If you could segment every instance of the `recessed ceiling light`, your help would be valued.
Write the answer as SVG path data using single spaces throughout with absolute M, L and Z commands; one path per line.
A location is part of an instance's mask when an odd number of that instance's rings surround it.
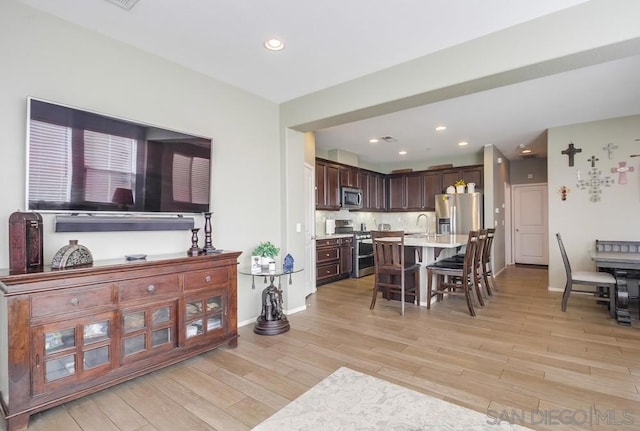
M 522 154 L 528 154 L 532 152 L 532 150 L 530 149 L 524 149 L 523 151 L 522 149 Z
M 399 151 L 399 155 L 406 155 L 407 153 L 407 151 L 401 150 L 403 151 Z
M 284 44 L 281 40 L 273 38 L 272 39 L 268 39 L 264 44 L 265 48 L 272 51 L 278 51 L 283 49 L 284 48 Z
M 442 131 L 446 130 L 447 127 L 443 125 L 435 127 L 435 130 L 438 131 Z
M 373 138 L 369 140 L 369 143 L 376 143 L 380 141 L 376 138 Z
M 464 146 L 468 145 L 468 142 L 464 141 L 461 141 L 459 142 L 458 143 L 459 146 Z

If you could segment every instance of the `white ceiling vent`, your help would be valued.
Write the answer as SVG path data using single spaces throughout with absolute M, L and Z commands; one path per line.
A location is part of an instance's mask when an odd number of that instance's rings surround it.
M 127 10 L 131 10 L 139 0 L 107 0 L 107 1 L 120 7 Z
M 386 142 L 396 142 L 399 140 L 391 136 L 382 136 L 384 137 L 380 137 L 379 139 Z

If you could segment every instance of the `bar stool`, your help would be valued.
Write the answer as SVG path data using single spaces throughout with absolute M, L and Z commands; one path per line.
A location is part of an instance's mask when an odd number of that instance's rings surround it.
M 470 315 L 475 317 L 476 313 L 473 304 L 473 299 L 471 290 L 474 286 L 475 273 L 474 260 L 479 240 L 479 231 L 470 231 L 462 264 L 452 261 L 439 261 L 427 266 L 427 309 L 430 309 L 432 296 L 437 296 L 438 301 L 443 300 L 444 294 L 453 295 L 464 296 L 466 300 Z M 435 290 L 433 288 L 433 276 L 437 277 Z
M 401 308 L 401 314 L 404 315 L 405 303 L 405 295 L 410 295 L 419 306 L 420 302 L 420 265 L 416 263 L 405 265 L 405 258 L 404 235 L 404 231 L 372 231 L 372 235 L 374 258 L 374 278 L 373 295 L 370 307 L 371 311 L 375 307 L 378 291 L 382 290 L 388 299 L 392 293 L 400 294 Z M 406 276 L 413 276 L 413 284 L 407 289 L 405 285 Z

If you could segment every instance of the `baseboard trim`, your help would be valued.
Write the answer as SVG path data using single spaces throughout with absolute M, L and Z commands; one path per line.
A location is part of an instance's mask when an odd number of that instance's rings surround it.
M 128 216 L 56 216 L 55 227 L 55 232 L 95 232 L 118 231 L 158 231 L 181 230 L 188 230 L 194 228 L 194 218 L 188 217 L 150 217 Z

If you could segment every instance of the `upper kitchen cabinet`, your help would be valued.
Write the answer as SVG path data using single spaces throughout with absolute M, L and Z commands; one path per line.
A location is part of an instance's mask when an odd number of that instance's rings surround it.
M 404 211 L 421 210 L 423 206 L 422 178 L 420 173 L 412 173 L 410 174 L 396 174 L 388 176 L 389 182 L 388 200 L 389 204 L 387 208 L 390 211 Z
M 423 206 L 423 210 L 428 211 L 435 211 L 435 196 L 443 192 L 443 185 L 442 174 L 438 171 L 433 172 L 427 172 L 423 173 L 422 178 Z
M 476 188 L 483 189 L 483 165 L 470 165 L 472 166 L 467 166 L 445 169 L 447 170 L 442 171 L 442 194 L 448 186 L 454 185 L 455 182 L 461 179 L 467 183 L 472 182 L 476 184 Z
M 316 209 L 321 210 L 340 210 L 340 166 L 328 163 L 320 160 L 316 160 Z
M 340 187 L 352 187 L 356 188 L 360 187 L 358 176 L 358 169 L 354 167 L 342 166 L 340 168 Z
M 386 207 L 385 180 L 385 175 L 360 169 L 357 174 L 358 182 L 358 187 L 362 190 L 363 196 L 363 203 L 362 210 L 367 211 L 384 211 Z

